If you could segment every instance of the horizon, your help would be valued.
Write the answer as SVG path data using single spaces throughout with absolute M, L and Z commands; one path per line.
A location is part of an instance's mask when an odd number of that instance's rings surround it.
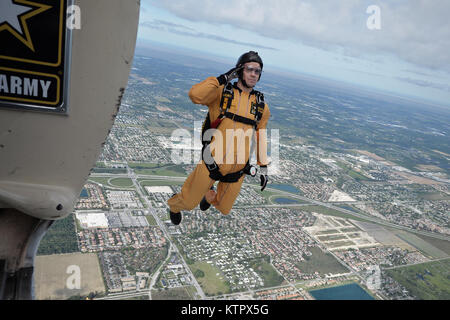
M 366 94 L 381 94 L 387 98 L 392 98 L 422 106 L 426 108 L 433 108 L 433 111 L 439 111 L 450 112 L 450 104 L 446 105 L 437 101 L 393 91 L 385 90 L 351 82 L 341 81 L 337 81 L 331 78 L 327 78 L 316 74 L 311 74 L 293 70 L 285 70 L 282 68 L 274 66 L 270 66 L 268 71 L 265 63 L 264 68 L 264 73 L 271 75 L 288 78 L 299 81 L 306 81 L 314 83 L 315 85 L 324 84 L 331 87 L 349 90 L 353 93 L 362 91 Z M 184 47 L 179 46 L 172 44 L 166 44 L 144 39 L 138 39 L 135 54 L 143 56 L 146 55 L 138 50 L 157 50 L 167 52 L 172 55 L 179 55 L 197 59 L 201 59 L 225 65 L 229 62 L 231 68 L 235 63 L 232 58 L 226 57 Z M 164 60 L 169 60 L 168 57 L 157 57 Z M 180 62 L 172 62 L 176 64 Z
M 173 1 L 169 3 L 156 0 L 142 0 L 137 42 L 144 40 L 168 46 L 174 46 L 206 55 L 212 55 L 234 62 L 241 54 L 250 50 L 258 51 L 263 59 L 265 68 L 344 83 L 414 100 L 419 103 L 425 103 L 449 109 L 450 93 L 450 42 L 445 30 L 450 30 L 450 23 L 444 13 L 450 9 L 450 4 L 443 1 L 431 4 L 416 0 L 406 3 L 379 3 L 367 0 L 358 0 L 351 3 L 340 3 L 330 0 L 318 3 L 308 0 L 297 2 L 286 0 L 275 3 L 268 1 L 260 1 L 256 7 L 253 1 L 231 1 L 227 7 L 233 8 L 233 16 L 217 1 Z M 374 12 L 374 8 L 378 10 L 378 17 Z

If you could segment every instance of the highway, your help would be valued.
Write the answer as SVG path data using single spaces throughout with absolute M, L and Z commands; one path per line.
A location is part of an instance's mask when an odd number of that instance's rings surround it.
M 135 174 L 133 170 L 127 165 L 128 178 L 132 180 L 135 187 L 139 195 L 146 203 L 152 215 L 160 229 L 162 230 L 165 236 L 168 240 L 170 245 L 168 253 L 168 257 L 170 257 L 171 249 L 178 254 L 180 258 L 185 269 L 192 280 L 192 283 L 196 289 L 198 294 L 201 299 L 205 299 L 205 295 L 201 287 L 192 273 L 190 269 L 185 261 L 183 257 L 179 252 L 178 247 L 172 242 L 172 238 L 169 233 L 164 222 L 161 220 L 157 214 L 154 214 L 151 203 L 148 198 L 143 192 L 141 187 L 137 180 L 139 176 Z M 158 276 L 161 269 L 161 267 L 153 276 L 148 295 L 151 297 L 151 291 L 154 283 Z
M 415 229 L 405 226 L 397 224 L 377 218 L 368 214 L 362 214 L 336 206 L 331 203 L 327 203 L 307 198 L 303 196 L 274 188 L 270 188 L 270 181 L 266 188 L 269 191 L 275 191 L 281 195 L 285 195 L 294 198 L 308 202 L 310 204 L 279 204 L 257 205 L 236 206 L 232 208 L 242 208 L 240 209 L 259 207 L 278 208 L 300 208 L 301 206 L 316 205 L 321 206 L 341 212 L 379 225 L 398 229 L 442 240 L 450 241 L 450 236 Z M 133 173 L 133 179 L 142 179 L 155 180 L 174 181 L 183 182 L 187 177 L 160 176 L 136 175 Z M 113 174 L 100 174 L 96 173 L 91 175 L 93 177 L 111 177 Z M 130 178 L 128 174 L 115 174 L 112 176 L 117 177 Z M 244 183 L 246 185 L 257 187 L 257 185 Z M 134 184 L 137 181 L 133 180 Z M 344 203 L 350 203 L 349 201 Z

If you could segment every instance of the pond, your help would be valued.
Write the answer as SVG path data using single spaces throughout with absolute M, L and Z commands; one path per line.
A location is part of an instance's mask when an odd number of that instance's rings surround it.
M 87 191 L 84 187 L 81 192 L 80 197 L 84 198 L 88 198 L 89 196 Z
M 317 300 L 374 300 L 374 298 L 369 294 L 360 286 L 356 283 L 327 288 L 309 291 L 310 294 Z
M 300 194 L 300 191 L 295 187 L 291 185 L 285 184 L 270 184 L 269 182 L 268 186 L 271 188 L 277 189 L 280 190 L 297 194 Z

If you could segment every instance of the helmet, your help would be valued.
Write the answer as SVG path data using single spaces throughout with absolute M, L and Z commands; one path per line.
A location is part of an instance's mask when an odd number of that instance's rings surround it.
M 261 58 L 256 51 L 250 51 L 249 52 L 242 54 L 239 58 L 236 64 L 236 68 L 237 67 L 240 65 L 242 65 L 248 62 L 256 62 L 260 64 L 261 68 L 263 68 L 263 62 Z
M 261 58 L 256 51 L 249 51 L 249 52 L 242 54 L 239 58 L 236 64 L 236 67 L 238 67 L 245 64 L 245 63 L 252 62 L 256 62 L 260 64 L 262 70 L 263 66 L 263 62 Z M 242 70 L 240 70 L 238 74 L 240 79 L 242 79 Z M 261 76 L 261 75 L 260 73 L 259 77 L 258 82 Z

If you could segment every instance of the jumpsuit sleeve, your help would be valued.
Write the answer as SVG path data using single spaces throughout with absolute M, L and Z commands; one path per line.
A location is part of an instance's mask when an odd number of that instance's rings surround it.
M 264 112 L 259 123 L 257 127 L 256 135 L 257 143 L 257 165 L 264 166 L 268 165 L 267 150 L 267 124 L 270 117 L 270 112 L 269 108 L 267 104 L 265 104 Z
M 193 85 L 189 92 L 189 96 L 192 102 L 196 104 L 200 104 L 205 105 L 209 107 L 212 107 L 218 103 L 216 102 L 220 99 L 220 95 L 222 91 L 220 87 L 221 87 L 216 77 L 209 77 L 201 82 L 197 84 Z

